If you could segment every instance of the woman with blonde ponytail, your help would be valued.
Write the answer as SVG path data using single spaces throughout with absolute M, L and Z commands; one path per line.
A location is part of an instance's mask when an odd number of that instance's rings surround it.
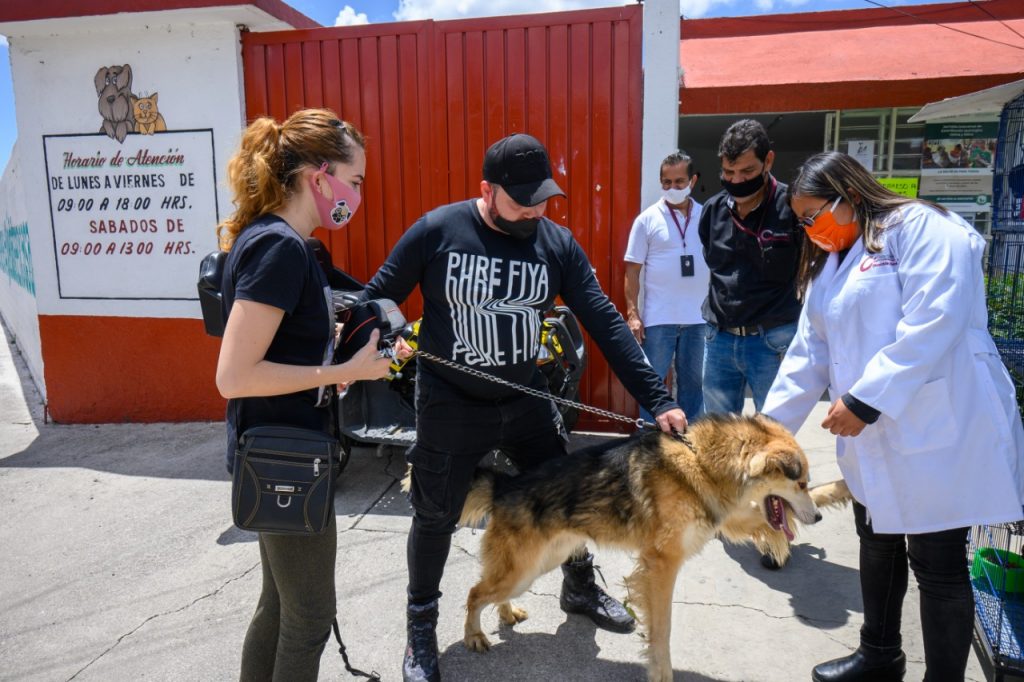
M 343 228 L 358 208 L 366 161 L 362 134 L 327 109 L 300 110 L 281 124 L 269 118 L 256 119 L 243 133 L 239 150 L 228 163 L 227 174 L 237 210 L 217 227 L 221 248 L 229 251 L 222 288 L 226 324 L 216 374 L 217 389 L 227 400 L 228 466 L 230 470 L 239 435 L 252 425 L 282 424 L 330 432 L 332 425 L 329 409 L 321 407 L 324 391 L 332 385 L 384 377 L 390 359 L 378 357 L 376 335 L 347 363 L 332 366 L 335 327 L 329 284 L 306 240 L 319 225 L 331 230 Z M 333 516 L 326 533 L 304 536 L 259 533 L 259 546 L 263 575 L 262 592 L 243 646 L 240 680 L 316 681 L 320 658 L 335 619 L 335 580 L 336 530 Z

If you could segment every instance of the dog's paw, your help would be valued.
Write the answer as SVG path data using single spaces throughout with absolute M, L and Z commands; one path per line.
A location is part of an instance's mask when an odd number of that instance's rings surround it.
M 481 632 L 471 634 L 467 633 L 463 640 L 466 647 L 471 651 L 484 652 L 490 650 L 491 644 L 487 637 Z
M 673 673 L 671 667 L 664 669 L 659 666 L 659 669 L 648 669 L 648 673 L 647 678 L 648 682 L 673 682 Z
M 499 616 L 502 622 L 509 625 L 513 625 L 525 621 L 528 617 L 527 611 L 510 603 L 504 603 L 499 606 Z

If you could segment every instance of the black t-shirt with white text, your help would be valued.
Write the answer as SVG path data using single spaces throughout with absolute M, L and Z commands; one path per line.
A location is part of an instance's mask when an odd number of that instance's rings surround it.
M 648 365 L 638 343 L 598 283 L 588 259 L 569 230 L 543 217 L 535 234 L 521 241 L 490 228 L 481 217 L 474 199 L 437 208 L 419 219 L 401 238 L 366 290 L 368 298 L 386 298 L 402 303 L 418 284 L 425 303 L 418 344 L 422 350 L 510 381 L 535 387 L 546 386 L 536 364 L 542 318 L 560 295 L 601 349 L 613 370 L 633 396 L 654 415 L 676 406 L 658 376 Z M 460 390 L 467 398 L 492 401 L 511 396 L 516 391 L 431 362 L 421 362 L 419 370 L 424 381 L 441 381 Z
M 322 365 L 328 356 L 334 340 L 334 319 L 330 291 L 326 278 L 309 246 L 285 221 L 275 215 L 267 215 L 256 219 L 241 231 L 228 254 L 222 287 L 224 317 L 228 318 L 235 300 L 246 300 L 273 306 L 285 311 L 264 358 L 276 363 L 295 365 Z M 231 470 L 238 435 L 254 425 L 281 424 L 330 431 L 330 411 L 316 407 L 318 389 L 312 389 L 290 394 L 229 400 L 226 414 L 228 437 L 228 466 Z

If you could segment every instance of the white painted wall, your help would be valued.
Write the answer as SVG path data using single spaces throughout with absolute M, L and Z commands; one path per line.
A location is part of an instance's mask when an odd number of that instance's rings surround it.
M 35 21 L 25 35 L 9 35 L 21 155 L 20 173 L 31 240 L 38 315 L 82 315 L 199 318 L 194 286 L 201 255 L 216 248 L 215 229 L 218 213 L 223 218 L 231 209 L 228 193 L 221 181 L 225 162 L 237 144 L 244 116 L 238 31 L 233 21 L 185 21 L 182 13 L 121 14 L 115 28 L 98 28 L 96 22 L 53 21 L 48 33 Z M 138 95 L 158 94 L 158 108 L 166 122 L 169 134 L 131 135 L 121 143 L 97 132 L 102 125 L 93 78 L 101 66 L 130 64 L 133 72 L 132 92 Z M 127 160 L 143 150 L 155 155 L 186 156 L 182 165 L 134 167 L 110 164 L 118 154 Z M 105 180 L 129 175 L 161 176 L 164 188 L 103 188 Z M 106 161 L 102 167 L 81 169 L 62 168 L 63 154 L 69 151 L 80 157 L 98 156 Z M 157 232 L 91 233 L 90 222 L 107 227 L 106 219 L 130 230 L 141 224 Z M 176 208 L 159 208 L 166 195 L 189 197 Z M 179 188 L 180 173 L 194 173 L 195 187 Z M 153 252 L 138 255 L 138 244 L 151 241 Z M 167 243 L 180 243 L 177 255 L 166 254 Z M 127 197 L 131 207 L 124 211 L 116 202 Z M 111 201 L 107 210 L 98 210 L 103 198 Z M 69 212 L 60 211 L 68 200 L 75 205 Z M 174 222 L 175 234 L 167 234 L 168 220 Z M 148 197 L 149 209 L 135 208 Z M 83 208 L 91 198 L 92 210 Z M 87 188 L 98 181 L 100 189 Z
M 22 144 L 16 143 L 0 184 L 0 316 L 13 337 L 28 366 L 36 386 L 45 398 L 45 391 L 35 290 L 34 262 L 29 239 L 30 226 L 23 193 L 23 172 L 20 162 Z

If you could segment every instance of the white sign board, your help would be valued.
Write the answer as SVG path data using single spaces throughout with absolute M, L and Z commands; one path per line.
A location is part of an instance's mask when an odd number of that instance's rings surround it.
M 861 164 L 864 168 L 870 171 L 874 171 L 875 140 L 850 140 L 848 143 L 848 154 Z
M 218 224 L 213 135 L 212 129 L 157 132 L 152 135 L 128 135 L 122 144 L 103 134 L 43 135 L 43 139 L 59 294 L 61 299 L 196 300 L 197 263 L 200 249 Z

